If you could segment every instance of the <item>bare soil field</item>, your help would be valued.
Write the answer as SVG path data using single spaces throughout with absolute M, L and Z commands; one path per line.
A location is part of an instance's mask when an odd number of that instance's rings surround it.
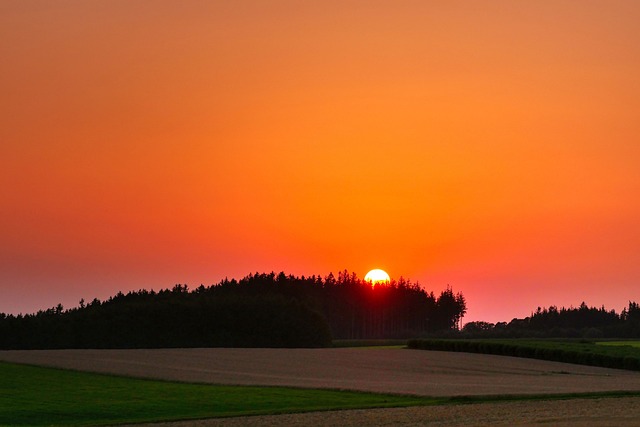
M 640 373 L 528 359 L 489 355 L 399 349 L 341 348 L 337 349 L 189 349 L 0 351 L 0 360 L 138 377 L 221 384 L 264 385 L 343 389 L 432 396 L 523 394 L 542 394 L 626 390 L 640 390 Z M 474 426 L 515 425 L 528 426 L 541 424 L 559 426 L 640 426 L 640 397 L 500 402 L 475 404 L 385 409 L 352 410 L 219 419 L 153 424 L 154 427 L 271 426 L 361 426 Z
M 640 422 L 640 398 L 608 398 L 604 399 L 578 399 L 558 401 L 537 401 L 489 403 L 462 405 L 380 409 L 337 411 L 250 417 L 245 417 L 153 424 L 153 427 L 221 427 L 266 426 L 274 427 L 333 426 L 404 426 L 529 426 L 544 425 L 557 427 L 580 426 L 608 426 L 615 427 L 638 426 Z
M 296 387 L 344 389 L 389 393 L 433 396 L 572 393 L 601 391 L 640 390 L 640 373 L 538 360 L 490 355 L 397 349 L 353 348 L 319 349 L 243 349 L 218 348 L 210 349 L 91 350 L 56 350 L 0 351 L 0 360 L 138 377 L 221 384 L 292 386 Z

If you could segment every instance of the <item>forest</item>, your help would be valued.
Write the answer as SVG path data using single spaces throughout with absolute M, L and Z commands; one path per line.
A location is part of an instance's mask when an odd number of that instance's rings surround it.
M 516 338 L 520 337 L 533 338 L 585 338 L 589 339 L 598 338 L 640 338 L 640 306 L 635 302 L 630 302 L 619 314 L 612 310 L 606 310 L 604 306 L 598 307 L 589 307 L 583 302 L 579 307 L 561 308 L 554 306 L 547 308 L 538 307 L 530 316 L 523 319 L 514 319 L 508 323 L 506 322 L 491 323 L 479 321 L 465 324 L 459 335 L 470 338 L 482 337 L 487 338 Z
M 190 291 L 187 285 L 177 284 L 171 289 L 156 291 L 141 290 L 117 294 L 105 301 L 95 299 L 88 303 L 81 299 L 78 307 L 66 309 L 61 305 L 32 314 L 9 315 L 0 313 L 0 349 L 84 348 L 237 347 L 328 347 L 333 339 L 394 338 L 416 337 L 433 332 L 457 330 L 466 310 L 465 297 L 448 287 L 437 298 L 434 293 L 426 291 L 418 284 L 402 278 L 374 285 L 345 270 L 337 275 L 297 277 L 283 273 L 255 273 L 238 280 L 225 279 L 208 287 L 202 285 Z

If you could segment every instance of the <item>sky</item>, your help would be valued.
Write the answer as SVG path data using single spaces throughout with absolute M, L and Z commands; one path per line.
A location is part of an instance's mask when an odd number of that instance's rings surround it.
M 437 294 L 448 286 L 465 295 L 469 312 L 464 320 L 507 321 L 547 306 L 604 305 L 619 312 L 630 301 L 640 301 L 640 33 L 640 2 L 601 0 L 471 1 L 341 0 L 305 1 L 99 0 L 0 0 L 0 313 L 30 313 L 62 303 L 68 309 L 81 300 L 104 299 L 120 291 L 167 288 L 179 283 L 194 287 L 259 271 L 322 276 L 347 269 L 362 277 L 372 268 L 382 268 L 394 278 L 408 278 Z

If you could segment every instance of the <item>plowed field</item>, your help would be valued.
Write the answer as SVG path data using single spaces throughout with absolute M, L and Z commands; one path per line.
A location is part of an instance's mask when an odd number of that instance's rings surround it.
M 0 351 L 0 360 L 140 377 L 222 384 L 271 385 L 318 388 L 331 388 L 435 396 L 568 393 L 625 390 L 640 391 L 640 373 L 536 360 L 489 355 L 425 351 L 401 349 L 343 348 L 339 349 L 190 349 Z M 640 398 L 608 399 L 535 402 L 512 402 L 383 410 L 350 411 L 251 418 L 251 424 L 294 425 L 320 424 L 329 425 L 363 424 L 370 425 L 448 425 L 525 424 L 539 422 L 558 424 L 565 422 L 584 424 L 588 421 L 594 425 L 624 425 L 627 420 L 636 422 L 640 414 Z M 242 423 L 242 419 L 207 421 L 207 425 Z

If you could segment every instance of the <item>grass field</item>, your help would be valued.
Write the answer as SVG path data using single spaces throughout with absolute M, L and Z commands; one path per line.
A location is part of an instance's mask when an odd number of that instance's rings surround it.
M 597 345 L 614 346 L 628 346 L 638 348 L 640 348 L 640 341 L 603 341 L 599 342 L 596 342 Z
M 408 347 L 416 349 L 454 351 L 501 355 L 530 358 L 619 369 L 640 370 L 640 341 L 605 341 L 596 343 L 582 340 L 572 340 L 550 339 L 546 340 L 514 339 L 470 339 L 458 340 L 427 339 L 423 340 L 409 340 Z
M 0 425 L 36 426 L 41 425 L 96 425 L 234 416 L 241 415 L 269 414 L 336 409 L 404 406 L 428 404 L 431 400 L 423 398 L 356 392 L 276 387 L 223 386 L 137 379 L 6 363 L 0 363 Z
M 401 348 L 406 347 L 408 339 L 355 339 L 349 340 L 345 339 L 343 340 L 333 340 L 332 347 L 337 348 L 361 348 L 365 347 L 370 348 Z

